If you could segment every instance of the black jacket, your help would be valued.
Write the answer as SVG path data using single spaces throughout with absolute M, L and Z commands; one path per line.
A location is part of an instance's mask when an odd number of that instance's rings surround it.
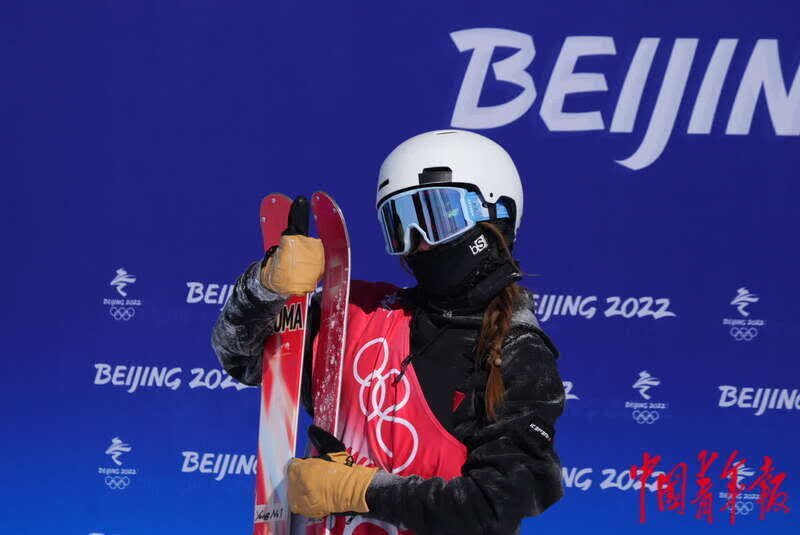
M 558 351 L 539 326 L 533 313 L 533 297 L 527 291 L 515 308 L 511 330 L 504 343 L 501 369 L 506 391 L 494 422 L 488 421 L 484 409 L 484 392 L 489 371 L 470 358 L 461 364 L 462 372 L 448 373 L 456 383 L 441 380 L 442 374 L 425 378 L 437 372 L 436 362 L 414 366 L 427 399 L 437 397 L 433 389 L 456 387 L 466 396 L 453 414 L 443 414 L 442 404 L 431 404 L 434 413 L 451 433 L 466 446 L 468 455 L 460 477 L 448 481 L 438 478 L 405 477 L 379 472 L 367 492 L 368 516 L 408 528 L 419 534 L 509 534 L 517 532 L 522 518 L 539 514 L 563 496 L 560 460 L 554 448 L 555 423 L 564 408 L 565 394 L 557 366 Z M 258 385 L 261 377 L 261 352 L 283 299 L 262 287 L 257 279 L 260 263 L 255 262 L 239 279 L 214 328 L 211 342 L 221 363 L 229 375 L 246 384 Z M 462 348 L 474 348 L 482 316 L 441 316 L 432 318 L 438 329 L 433 336 L 440 336 L 444 325 L 450 337 L 463 335 Z M 416 319 L 412 325 L 412 354 L 420 345 L 420 335 Z M 303 397 L 306 408 L 310 398 L 305 380 Z M 313 322 L 308 321 L 314 335 Z

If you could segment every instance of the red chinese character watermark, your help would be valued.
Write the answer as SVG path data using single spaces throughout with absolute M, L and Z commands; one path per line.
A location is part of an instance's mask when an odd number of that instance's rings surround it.
M 645 493 L 647 489 L 646 485 L 647 481 L 652 475 L 657 465 L 661 458 L 660 456 L 652 457 L 646 451 L 643 456 L 643 460 L 642 467 L 631 466 L 630 471 L 631 480 L 639 481 L 641 485 L 640 494 L 640 523 L 644 523 L 646 520 L 645 509 Z
M 700 519 L 706 518 L 709 524 L 713 522 L 713 508 L 712 503 L 713 497 L 711 493 L 712 479 L 706 475 L 711 465 L 718 456 L 718 452 L 712 452 L 710 456 L 707 450 L 702 450 L 698 456 L 699 461 L 701 466 L 696 479 L 699 489 L 697 496 L 691 503 L 698 503 L 698 511 L 696 517 Z
M 729 510 L 729 524 L 735 524 L 737 514 L 746 514 L 752 507 L 751 503 L 741 501 L 744 492 L 757 488 L 761 491 L 758 495 L 746 495 L 745 499 L 758 499 L 757 503 L 761 506 L 760 519 L 764 519 L 766 513 L 776 511 L 789 512 L 787 492 L 779 490 L 786 477 L 786 472 L 777 472 L 770 457 L 766 456 L 757 479 L 750 485 L 742 484 L 741 479 L 754 473 L 745 467 L 746 459 L 740 459 L 738 450 L 731 453 L 721 470 L 720 478 L 727 481 L 726 488 L 728 493 L 720 493 L 720 497 L 726 498 L 725 505 L 719 510 Z M 646 522 L 646 489 L 653 490 L 652 485 L 648 487 L 647 482 L 651 477 L 656 476 L 656 490 L 659 510 L 676 512 L 681 515 L 685 514 L 687 501 L 687 483 L 689 479 L 689 466 L 685 463 L 679 463 L 668 473 L 656 472 L 656 468 L 661 459 L 659 455 L 652 456 L 645 451 L 641 466 L 630 466 L 630 478 L 640 485 L 639 503 L 640 507 L 639 518 L 640 523 Z M 713 485 L 712 467 L 719 456 L 718 452 L 703 450 L 698 454 L 699 470 L 694 476 L 698 488 L 697 493 L 690 503 L 697 504 L 696 518 L 712 523 L 714 510 L 712 489 Z
M 729 479 L 728 487 L 728 500 L 722 510 L 728 509 L 730 512 L 730 524 L 735 524 L 735 519 L 737 512 L 736 506 L 738 497 L 745 486 L 739 483 L 739 471 L 744 465 L 746 458 L 734 463 L 734 459 L 738 456 L 738 450 L 735 450 L 728 459 L 723 469 L 721 477 L 724 479 Z
M 687 483 L 688 467 L 686 463 L 679 463 L 669 473 L 659 475 L 657 479 L 657 490 L 659 509 L 663 511 L 666 510 L 675 511 L 679 514 L 685 514 L 686 502 L 686 489 Z
M 788 494 L 779 490 L 781 485 L 786 478 L 786 472 L 781 472 L 774 475 L 775 470 L 771 457 L 765 456 L 765 460 L 760 470 L 762 472 L 758 477 L 746 490 L 751 490 L 758 486 L 760 489 L 760 497 L 757 503 L 761 506 L 760 511 L 760 519 L 764 519 L 765 513 L 773 511 L 781 511 L 788 513 L 789 509 L 785 502 L 788 498 Z

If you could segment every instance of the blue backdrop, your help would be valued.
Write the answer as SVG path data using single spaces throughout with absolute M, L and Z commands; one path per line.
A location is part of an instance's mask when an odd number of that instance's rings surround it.
M 540 517 L 524 521 L 523 532 L 705 533 L 795 533 L 799 430 L 797 302 L 800 123 L 800 41 L 797 2 L 635 2 L 405 3 L 197 2 L 17 2 L 4 4 L 0 112 L 2 116 L 4 278 L 12 302 L 2 310 L 4 440 L 1 533 L 152 534 L 250 533 L 259 391 L 233 383 L 221 370 L 209 345 L 210 329 L 237 275 L 261 253 L 257 211 L 261 196 L 277 190 L 293 196 L 324 188 L 339 201 L 349 222 L 355 277 L 410 284 L 396 260 L 385 254 L 373 207 L 378 166 L 394 145 L 419 132 L 446 127 L 472 128 L 505 146 L 520 168 L 525 190 L 525 212 L 516 251 L 539 298 L 538 316 L 561 350 L 560 366 L 569 397 L 556 442 L 564 464 L 566 497 Z M 659 509 L 654 475 L 644 495 L 646 522 L 640 523 L 640 493 L 626 472 L 646 453 L 662 456 L 656 472 L 687 463 L 685 514 Z M 736 525 L 728 523 L 723 467 L 734 451 L 744 462 Z M 698 482 L 701 450 L 720 454 L 708 469 L 705 494 Z M 701 505 L 711 503 L 714 519 L 696 518 Z M 760 497 L 775 499 L 762 520 Z M 764 473 L 765 455 L 773 459 L 774 472 Z

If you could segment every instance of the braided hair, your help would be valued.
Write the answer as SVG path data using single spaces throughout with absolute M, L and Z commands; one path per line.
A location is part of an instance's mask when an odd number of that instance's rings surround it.
M 507 286 L 496 296 L 490 302 L 484 312 L 476 354 L 476 361 L 479 366 L 485 363 L 489 370 L 485 393 L 485 412 L 490 421 L 496 420 L 496 408 L 502 402 L 505 392 L 505 388 L 500 368 L 502 361 L 502 348 L 503 342 L 510 329 L 515 302 L 521 297 L 521 287 L 514 283 Z M 511 255 L 506 239 L 496 226 L 487 222 L 481 222 L 480 225 L 491 232 L 502 246 L 510 261 L 516 268 L 517 266 Z

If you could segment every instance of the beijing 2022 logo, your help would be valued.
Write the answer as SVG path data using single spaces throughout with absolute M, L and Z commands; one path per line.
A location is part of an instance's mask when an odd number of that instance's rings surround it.
M 755 502 L 761 498 L 760 493 L 754 492 L 748 492 L 739 495 L 736 503 L 730 504 L 734 507 L 736 516 L 743 516 L 752 513 L 756 508 Z M 736 486 L 739 488 L 745 488 L 750 486 L 748 481 L 746 485 L 745 480 L 750 478 L 757 473 L 754 468 L 743 465 L 737 469 L 736 478 Z M 724 500 L 726 505 L 731 498 L 730 492 L 724 491 L 720 491 L 718 495 L 719 499 Z
M 116 290 L 116 294 L 112 298 L 103 298 L 103 305 L 108 307 L 109 314 L 114 320 L 126 322 L 131 320 L 135 316 L 137 308 L 142 305 L 142 299 L 128 297 L 129 287 L 134 284 L 137 280 L 136 276 L 128 272 L 124 267 L 120 267 L 116 271 L 115 275 L 109 284 Z
M 755 339 L 766 325 L 766 321 L 762 319 L 758 319 L 751 317 L 750 306 L 760 301 L 759 295 L 754 294 L 744 287 L 739 287 L 735 296 L 729 304 L 737 310 L 739 317 L 731 318 L 724 318 L 722 323 L 728 328 L 728 332 L 732 338 L 738 342 L 749 342 Z
M 645 370 L 644 370 L 639 372 L 639 376 L 632 386 L 639 394 L 644 401 L 639 400 L 635 401 L 629 401 L 625 403 L 625 409 L 633 409 L 631 415 L 633 420 L 638 424 L 644 424 L 651 425 L 659 420 L 663 411 L 667 410 L 668 404 L 664 402 L 658 402 L 652 401 L 652 394 L 649 390 L 660 385 L 662 381 Z
M 105 449 L 105 454 L 109 456 L 115 466 L 98 467 L 98 472 L 103 478 L 103 483 L 111 490 L 125 490 L 131 485 L 133 478 L 137 473 L 136 468 L 124 466 L 122 456 L 131 452 L 133 448 L 118 437 L 113 437 L 110 445 Z

